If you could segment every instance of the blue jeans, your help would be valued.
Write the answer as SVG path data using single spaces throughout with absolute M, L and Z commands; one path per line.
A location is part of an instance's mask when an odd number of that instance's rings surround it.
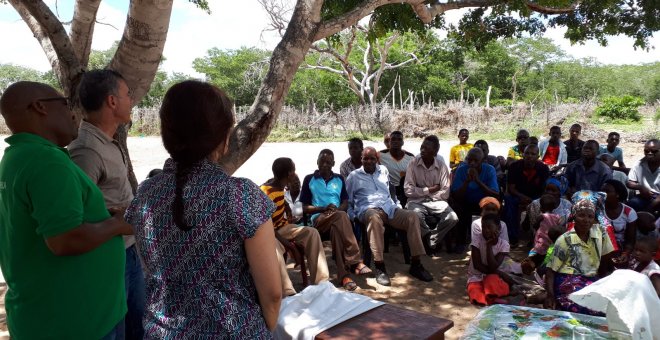
M 125 281 L 128 311 L 125 318 L 125 329 L 126 339 L 130 340 L 137 339 L 141 340 L 144 336 L 144 329 L 142 323 L 145 307 L 146 297 L 144 276 L 139 258 L 138 257 L 136 247 L 133 245 L 126 249 L 126 258 Z
M 101 340 L 124 340 L 125 338 L 125 320 L 123 317 L 117 324 L 108 334 L 104 336 Z

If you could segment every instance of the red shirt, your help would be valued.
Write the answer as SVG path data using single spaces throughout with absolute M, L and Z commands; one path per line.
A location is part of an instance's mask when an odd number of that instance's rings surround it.
M 557 144 L 556 146 L 548 145 L 547 149 L 544 155 L 542 160 L 544 164 L 551 166 L 555 165 L 558 163 L 559 151 L 559 147 Z

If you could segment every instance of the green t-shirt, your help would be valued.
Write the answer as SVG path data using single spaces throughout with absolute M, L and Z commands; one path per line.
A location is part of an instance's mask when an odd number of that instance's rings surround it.
M 84 222 L 97 223 L 110 217 L 105 206 L 102 193 L 70 159 L 67 151 L 36 135 L 23 133 L 6 138 L 8 146 L 0 163 L 0 265 L 8 287 L 5 300 L 8 328 L 13 339 L 98 339 L 106 335 L 126 314 L 126 302 L 124 282 L 125 252 L 121 237 L 115 237 L 90 252 L 76 256 L 55 256 L 47 246 L 44 239 L 72 230 Z

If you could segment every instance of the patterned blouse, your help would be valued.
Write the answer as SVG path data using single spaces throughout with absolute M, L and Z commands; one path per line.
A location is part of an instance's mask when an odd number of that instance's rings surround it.
M 581 239 L 574 230 L 570 230 L 559 237 L 555 243 L 554 249 L 548 267 L 554 271 L 562 274 L 579 275 L 590 277 L 596 277 L 598 269 L 600 265 L 601 257 L 614 251 L 613 245 L 610 240 L 598 224 L 594 224 L 589 231 L 589 237 L 586 243 Z
M 180 230 L 173 221 L 172 206 L 175 194 L 175 162 L 169 158 L 165 163 L 164 172 L 142 183 L 135 198 L 126 212 L 126 220 L 135 227 L 135 234 L 140 255 L 144 262 L 147 298 L 144 323 L 145 338 L 156 339 L 186 338 L 241 339 L 257 339 L 272 338 L 266 326 L 258 300 L 255 284 L 250 274 L 243 241 L 254 236 L 259 226 L 269 219 L 274 210 L 274 205 L 253 182 L 246 179 L 231 177 L 224 173 L 219 166 L 206 160 L 191 172 L 183 192 L 185 211 L 185 219 L 192 229 L 188 231 Z

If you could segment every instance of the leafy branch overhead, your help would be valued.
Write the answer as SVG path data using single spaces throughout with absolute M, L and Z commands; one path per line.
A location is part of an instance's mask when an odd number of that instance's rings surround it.
M 373 8 L 371 37 L 378 37 L 394 30 L 405 32 L 423 32 L 430 28 L 446 29 L 450 35 L 461 38 L 462 45 L 482 48 L 492 39 L 511 37 L 519 37 L 525 34 L 540 34 L 550 27 L 564 27 L 568 30 L 564 36 L 574 43 L 594 39 L 603 45 L 607 45 L 607 37 L 620 34 L 635 38 L 634 47 L 649 49 L 649 39 L 660 27 L 660 4 L 653 0 L 584 0 L 580 1 L 552 0 L 529 1 L 523 0 L 479 0 L 431 1 L 415 0 L 399 1 L 377 0 L 349 0 L 345 1 L 325 1 L 322 8 L 323 27 L 334 27 L 344 20 L 349 27 L 353 17 L 364 12 L 364 8 Z M 461 8 L 471 8 L 460 21 L 458 25 L 449 25 L 445 23 L 444 12 Z

